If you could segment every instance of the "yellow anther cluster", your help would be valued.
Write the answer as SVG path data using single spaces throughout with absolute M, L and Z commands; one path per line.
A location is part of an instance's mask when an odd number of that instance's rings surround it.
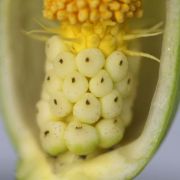
M 119 23 L 123 23 L 126 19 L 134 17 L 141 17 L 143 13 L 142 8 L 142 4 L 141 0 L 44 0 L 44 17 L 48 18 L 49 19 L 54 19 L 56 20 L 69 22 L 72 24 L 82 23 L 87 22 L 93 23 L 106 21 L 110 21 Z

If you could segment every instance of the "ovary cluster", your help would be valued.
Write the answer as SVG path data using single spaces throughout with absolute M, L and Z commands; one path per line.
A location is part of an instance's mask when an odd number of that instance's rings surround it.
M 114 51 L 107 56 L 98 48 L 86 48 L 77 53 L 73 53 L 65 44 L 63 40 L 57 36 L 53 36 L 47 41 L 46 48 L 46 54 L 47 58 L 46 67 L 46 74 L 42 90 L 41 98 L 37 105 L 38 109 L 37 120 L 41 133 L 40 133 L 42 145 L 45 151 L 51 155 L 57 155 L 66 151 L 69 151 L 75 154 L 82 155 L 87 155 L 99 149 L 107 149 L 119 143 L 123 137 L 125 129 L 129 124 L 131 120 L 131 116 L 132 112 L 131 108 L 131 97 L 129 102 L 127 97 L 130 97 L 135 86 L 135 82 L 129 67 L 129 63 L 127 57 L 119 50 Z

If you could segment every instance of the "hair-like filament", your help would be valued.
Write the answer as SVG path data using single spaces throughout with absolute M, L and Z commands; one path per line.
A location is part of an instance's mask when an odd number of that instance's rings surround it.
M 148 28 L 144 28 L 131 30 L 132 33 L 135 34 L 141 34 L 152 33 L 160 31 L 162 31 L 163 23 L 164 22 L 160 22 L 158 23 L 153 26 Z
M 140 38 L 151 37 L 160 35 L 164 32 L 160 31 L 158 32 L 151 33 L 147 33 L 133 34 L 128 34 L 123 37 L 124 42 L 125 41 L 128 41 Z
M 23 31 L 23 33 L 32 38 L 44 42 L 48 40 L 48 39 L 52 34 L 60 36 L 60 38 L 66 41 L 69 41 L 78 42 L 78 39 L 72 38 L 63 37 L 60 33 L 59 30 L 59 28 L 50 28 L 44 25 L 40 22 L 36 20 L 36 23 L 43 29 L 39 30 Z M 155 25 L 150 28 L 146 29 L 136 29 L 131 31 L 131 33 L 125 34 L 122 38 L 123 41 L 131 41 L 142 38 L 152 37 L 157 36 L 163 34 L 162 28 L 163 24 L 161 21 L 160 23 L 159 23 Z M 159 63 L 160 63 L 160 59 L 150 54 L 144 52 L 140 52 L 128 49 L 125 47 L 123 47 L 118 49 L 128 56 L 144 57 L 145 58 L 153 60 Z M 42 35 L 43 34 L 45 35 Z
M 159 63 L 160 63 L 160 59 L 159 59 L 156 57 L 150 54 L 144 52 L 140 52 L 132 50 L 131 50 L 124 48 L 120 48 L 121 51 L 125 54 L 129 56 L 143 57 L 146 58 L 153 60 Z

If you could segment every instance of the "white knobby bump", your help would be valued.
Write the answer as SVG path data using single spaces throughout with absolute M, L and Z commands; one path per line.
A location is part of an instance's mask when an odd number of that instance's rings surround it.
M 95 76 L 104 65 L 105 63 L 105 59 L 103 54 L 99 49 L 95 48 L 90 48 L 83 50 L 77 55 L 76 60 L 77 66 L 79 71 L 84 75 L 88 77 L 92 77 Z
M 81 155 L 86 155 L 93 152 L 97 147 L 99 142 L 99 138 L 96 129 L 92 126 L 75 121 L 69 123 L 65 133 L 65 141 L 67 146 L 70 151 L 76 154 Z
M 102 97 L 111 92 L 113 88 L 113 83 L 109 75 L 105 70 L 101 70 L 95 77 L 90 80 L 89 87 L 91 92 L 97 97 Z
M 59 53 L 57 57 L 55 59 L 53 64 L 54 68 L 54 69 L 56 73 L 59 77 L 64 78 L 69 74 L 73 72 L 76 68 L 75 62 L 75 58 L 74 54 L 73 54 L 69 52 L 64 51 L 60 53 Z
M 56 122 L 51 121 L 47 123 L 46 124 L 41 131 L 40 137 L 42 145 L 45 151 L 51 155 L 54 156 L 58 155 L 58 154 L 63 152 L 67 150 L 66 143 L 65 145 L 64 135 L 66 127 L 66 124 L 60 121 L 56 121 Z
M 105 118 L 115 118 L 115 117 L 120 115 L 122 107 L 122 98 L 120 94 L 117 90 L 113 90 L 112 92 L 105 96 L 101 98 L 102 112 L 102 116 Z
M 52 70 L 48 72 L 47 72 L 43 86 L 43 90 L 48 93 L 51 94 L 55 94 L 53 93 L 60 92 L 62 90 L 63 82 L 63 80 L 59 77 L 57 76 L 53 70 Z
M 79 121 L 89 124 L 92 124 L 99 120 L 99 119 L 101 115 L 101 105 L 99 101 L 95 96 L 90 93 L 87 93 L 74 105 L 73 114 Z
M 128 62 L 127 58 L 124 54 L 119 51 L 116 51 L 114 52 L 107 58 L 105 67 L 108 72 L 115 82 L 117 82 L 121 80 L 127 75 L 128 71 Z
M 130 95 L 133 89 L 133 88 L 135 85 L 134 79 L 131 73 L 127 73 L 129 74 L 122 80 L 118 82 L 117 82 L 115 86 L 118 91 L 120 92 L 123 97 L 126 97 Z
M 55 94 L 51 95 L 50 100 L 49 98 L 50 107 L 53 113 L 57 116 L 61 118 L 65 117 L 70 114 L 70 113 L 72 109 L 72 105 L 69 101 L 65 96 L 63 93 L 59 92 L 57 93 L 53 93 Z
M 96 128 L 98 132 L 100 140 L 99 146 L 103 148 L 109 148 L 116 144 L 120 142 L 123 137 L 124 133 L 124 129 L 125 129 L 123 125 L 123 121 L 120 120 L 122 119 L 103 119 L 97 123 Z
M 88 82 L 86 78 L 80 73 L 76 71 L 74 72 L 69 75 L 67 75 L 64 81 L 63 86 L 63 91 L 66 97 L 72 102 L 77 102 L 86 92 L 88 88 Z

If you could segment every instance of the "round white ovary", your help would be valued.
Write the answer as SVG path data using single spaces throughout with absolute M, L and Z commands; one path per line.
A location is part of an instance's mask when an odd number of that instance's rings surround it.
M 128 71 L 128 61 L 125 55 L 119 51 L 116 51 L 114 52 L 107 58 L 105 67 L 108 72 L 114 81 L 117 82 L 121 80 L 127 75 Z
M 104 65 L 105 63 L 105 59 L 103 54 L 99 49 L 93 48 L 88 48 L 90 49 L 83 50 L 77 55 L 76 60 L 77 65 L 79 72 L 88 77 L 92 77 L 95 76 Z
M 115 85 L 117 90 L 118 90 L 123 97 L 126 97 L 130 95 L 133 89 L 134 85 L 134 79 L 131 73 L 128 73 L 127 77 L 126 77 Z
M 113 83 L 110 77 L 106 71 L 105 70 L 101 70 L 95 77 L 90 80 L 89 86 L 90 90 L 93 94 L 94 95 L 97 97 L 102 97 L 111 92 L 113 88 Z
M 105 118 L 115 118 L 115 117 L 120 115 L 122 107 L 122 98 L 120 94 L 117 90 L 113 90 L 112 92 L 102 98 L 101 97 L 102 112 L 102 116 Z
M 55 115 L 61 118 L 65 117 L 70 114 L 70 113 L 72 109 L 72 105 L 65 96 L 64 94 L 59 92 L 60 93 L 56 93 L 52 95 L 51 96 L 49 101 L 51 110 L 54 114 Z
M 66 51 L 59 53 L 57 57 L 55 59 L 53 64 L 55 72 L 60 78 L 64 78 L 69 74 L 73 72 L 76 68 L 75 62 L 75 58 L 73 54 L 69 52 L 64 52 Z
M 65 133 L 65 138 L 66 144 L 69 150 L 74 153 L 80 155 L 86 155 L 93 152 L 97 148 L 99 141 L 98 135 L 96 129 L 92 126 L 78 122 L 74 121 L 75 122 L 71 122 L 68 126 Z
M 112 146 L 117 144 L 122 140 L 124 133 L 124 129 L 123 122 L 119 119 L 102 119 L 96 126 L 96 128 L 98 132 L 100 141 L 99 146 L 103 148 L 108 148 L 112 147 Z
M 86 78 L 81 74 L 78 72 L 74 72 L 72 73 L 65 78 L 63 85 L 63 91 L 66 97 L 72 102 L 77 102 L 80 98 L 81 96 L 85 94 L 88 88 L 88 82 Z
M 55 71 L 49 71 L 46 76 L 45 79 L 43 87 L 43 91 L 47 92 L 49 94 L 53 94 L 62 90 L 63 83 L 62 79 L 57 76 L 54 72 Z
M 93 95 L 89 93 L 87 93 L 74 105 L 73 114 L 79 121 L 89 124 L 92 124 L 99 120 L 99 119 L 101 115 L 101 106 L 99 100 Z
M 64 135 L 66 127 L 65 123 L 64 123 L 60 121 L 54 122 L 50 121 L 52 122 L 48 122 L 45 127 L 41 130 L 41 134 L 40 137 L 42 145 L 45 151 L 51 155 L 54 156 L 58 155 L 58 154 L 63 152 L 67 150 L 66 143 L 65 145 Z
M 64 43 L 62 39 L 58 36 L 54 36 L 50 38 L 49 38 L 47 42 L 46 43 L 46 54 L 47 60 L 50 60 L 51 61 L 55 59 L 60 52 L 67 51 L 68 49 L 66 45 Z

